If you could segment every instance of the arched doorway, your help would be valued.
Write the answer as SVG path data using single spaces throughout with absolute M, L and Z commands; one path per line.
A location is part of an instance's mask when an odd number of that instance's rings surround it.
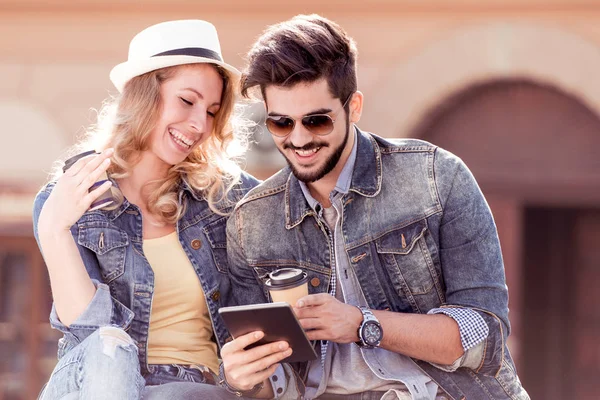
M 597 376 L 600 371 L 600 291 L 594 289 L 594 282 L 600 282 L 598 238 L 600 231 L 600 118 L 577 98 L 554 87 L 523 79 L 504 79 L 479 83 L 451 96 L 427 114 L 411 135 L 430 141 L 459 155 L 473 172 L 488 199 L 497 223 L 505 259 L 513 332 L 509 346 L 514 353 L 522 380 L 531 397 L 540 399 L 593 398 L 598 392 Z

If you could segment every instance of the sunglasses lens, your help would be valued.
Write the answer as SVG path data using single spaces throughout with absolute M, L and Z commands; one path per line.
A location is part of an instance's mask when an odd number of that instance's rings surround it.
M 288 117 L 280 116 L 276 116 L 272 117 L 267 117 L 265 122 L 268 130 L 275 136 L 285 136 L 289 134 L 293 130 L 294 126 L 294 120 Z
M 324 115 L 312 115 L 306 116 L 302 119 L 302 123 L 305 128 L 312 133 L 316 135 L 324 135 L 328 134 L 333 130 L 334 124 L 332 119 L 328 115 L 322 114 Z

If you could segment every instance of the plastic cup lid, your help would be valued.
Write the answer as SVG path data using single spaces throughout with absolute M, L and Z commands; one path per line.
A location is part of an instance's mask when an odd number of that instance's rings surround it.
M 300 269 L 296 268 L 281 268 L 270 273 L 269 274 L 269 278 L 266 282 L 267 286 L 274 288 L 281 287 L 286 287 L 292 284 L 299 284 L 307 279 L 307 274 Z
M 100 154 L 95 151 L 95 150 L 91 150 L 76 155 L 70 158 L 65 161 L 65 165 L 63 167 L 63 172 L 65 172 L 77 161 L 82 158 L 92 154 Z

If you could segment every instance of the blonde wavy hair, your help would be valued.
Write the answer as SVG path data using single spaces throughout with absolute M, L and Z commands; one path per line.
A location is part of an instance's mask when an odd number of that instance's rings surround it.
M 190 188 L 204 197 L 213 211 L 224 216 L 223 208 L 229 205 L 227 201 L 227 194 L 238 181 L 241 173 L 236 161 L 247 149 L 248 138 L 252 122 L 242 117 L 235 104 L 237 83 L 230 73 L 217 65 L 212 64 L 223 79 L 223 91 L 220 108 L 216 114 L 211 135 L 200 145 L 193 150 L 184 161 L 170 168 L 166 177 L 148 183 L 143 191 L 148 210 L 165 223 L 174 223 L 182 217 L 185 211 L 185 205 L 179 203 L 178 195 L 184 180 Z M 141 152 L 149 149 L 151 134 L 160 116 L 162 105 L 160 90 L 161 84 L 174 76 L 178 68 L 189 68 L 191 64 L 160 69 L 132 78 L 125 86 L 121 94 L 106 101 L 98 115 L 98 122 L 87 130 L 82 140 L 67 151 L 66 158 L 87 150 L 94 149 L 99 152 L 110 147 L 115 149 L 107 172 L 112 178 L 117 179 L 127 177 L 131 168 L 140 160 Z M 114 209 L 122 204 L 124 197 L 120 190 L 113 185 L 111 190 L 116 202 L 104 209 Z M 61 176 L 63 163 L 59 162 L 54 169 L 53 178 Z

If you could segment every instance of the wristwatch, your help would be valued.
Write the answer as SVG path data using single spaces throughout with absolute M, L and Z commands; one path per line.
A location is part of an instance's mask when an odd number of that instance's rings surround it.
M 359 339 L 356 343 L 359 347 L 368 349 L 378 347 L 380 344 L 383 337 L 383 331 L 381 325 L 369 308 L 362 306 L 356 306 L 361 312 L 363 316 L 363 320 L 358 329 L 358 335 Z

